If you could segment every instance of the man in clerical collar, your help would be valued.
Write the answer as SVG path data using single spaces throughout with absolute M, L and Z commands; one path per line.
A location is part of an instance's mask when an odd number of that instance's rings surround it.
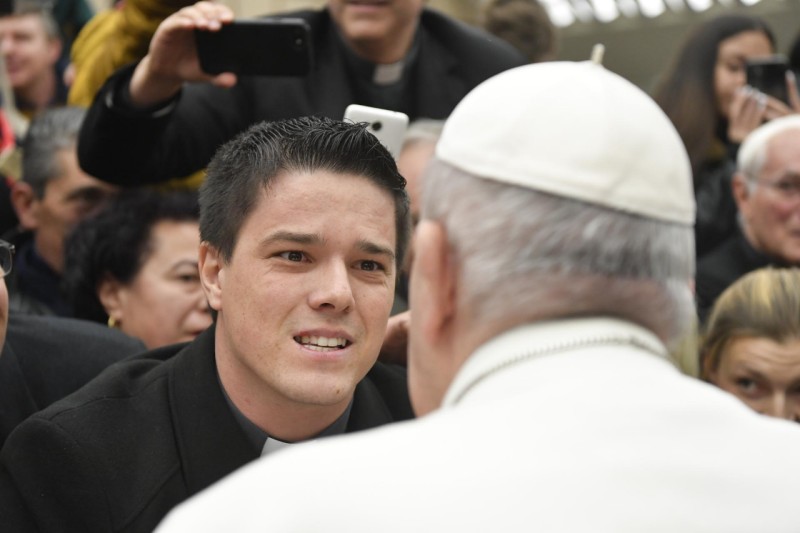
M 199 275 L 210 306 L 216 314 L 214 325 L 190 344 L 163 348 L 123 362 L 81 390 L 26 421 L 9 438 L 0 455 L 0 522 L 7 531 L 150 532 L 173 506 L 250 461 L 299 441 L 360 430 L 411 417 L 404 370 L 375 363 L 382 344 L 392 303 L 396 276 L 409 240 L 410 220 L 405 184 L 391 155 L 363 125 L 321 118 L 305 118 L 257 124 L 222 147 L 212 161 L 200 195 Z
M 111 78 L 93 104 L 80 142 L 80 162 L 85 169 L 111 182 L 137 184 L 144 181 L 159 182 L 177 176 L 185 176 L 205 166 L 217 146 L 256 121 L 315 114 L 341 120 L 348 105 L 353 103 L 404 112 L 411 118 L 446 118 L 461 98 L 474 86 L 498 72 L 524 64 L 524 57 L 504 41 L 423 6 L 424 0 L 330 0 L 323 9 L 280 14 L 274 17 L 300 19 L 310 28 L 311 70 L 304 76 L 237 76 L 229 72 L 213 76 L 201 71 L 195 44 L 195 31 L 214 32 L 234 20 L 233 12 L 225 5 L 202 2 L 183 8 L 163 21 L 154 35 L 147 55 L 135 66 L 121 70 Z
M 738 169 L 733 181 L 733 194 L 739 213 L 739 231 L 698 262 L 697 282 L 698 308 L 701 318 L 705 317 L 716 300 L 726 288 L 747 273 L 765 266 L 800 266 L 800 117 L 794 115 L 770 121 L 752 132 L 744 141 L 738 153 L 737 164 Z
M 176 510 L 157 532 L 280 531 L 369 533 L 526 531 L 630 533 L 649 531 L 709 532 L 798 530 L 797 508 L 800 432 L 795 425 L 758 417 L 735 397 L 679 372 L 670 355 L 692 331 L 694 312 L 692 300 L 694 199 L 689 158 L 676 130 L 654 101 L 632 84 L 598 65 L 552 62 L 518 68 L 489 79 L 468 94 L 447 121 L 424 180 L 422 217 L 415 234 L 411 286 L 409 385 L 417 420 L 297 447 L 253 463 Z M 374 469 L 380 469 L 384 481 L 374 484 Z

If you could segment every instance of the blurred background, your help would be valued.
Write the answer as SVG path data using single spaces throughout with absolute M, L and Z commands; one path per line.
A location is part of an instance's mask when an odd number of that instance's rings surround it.
M 723 13 L 744 12 L 764 18 L 776 34 L 779 52 L 788 55 L 788 48 L 800 31 L 800 0 L 539 0 L 558 29 L 559 43 L 556 59 L 569 60 L 588 59 L 594 43 L 603 43 L 606 48 L 604 65 L 648 91 L 652 88 L 657 75 L 665 70 L 674 52 L 688 31 L 699 22 Z M 326 0 L 223 0 L 241 17 L 250 17 L 288 10 L 322 6 Z M 428 0 L 428 6 L 452 15 L 468 23 L 478 23 L 484 0 Z

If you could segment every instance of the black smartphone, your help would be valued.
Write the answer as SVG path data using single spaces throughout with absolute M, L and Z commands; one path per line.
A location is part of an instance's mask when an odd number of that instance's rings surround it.
M 746 62 L 746 68 L 747 84 L 752 87 L 787 104 L 789 104 L 786 78 L 787 68 L 787 63 L 785 57 L 778 55 L 766 58 L 750 60 Z
M 311 55 L 310 28 L 304 20 L 288 18 L 269 18 L 265 19 L 240 19 L 224 25 L 219 31 L 194 30 L 199 62 L 203 71 L 209 74 L 229 72 L 244 76 L 303 76 L 309 73 L 312 59 Z

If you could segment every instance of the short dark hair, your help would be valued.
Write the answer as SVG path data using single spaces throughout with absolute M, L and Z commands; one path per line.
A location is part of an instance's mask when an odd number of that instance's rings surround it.
M 75 317 L 104 323 L 108 316 L 97 295 L 97 290 L 104 277 L 109 275 L 122 284 L 128 284 L 134 279 L 150 255 L 152 228 L 160 221 L 195 222 L 200 218 L 196 191 L 180 191 L 166 192 L 133 189 L 123 191 L 106 209 L 80 223 L 68 238 L 65 248 L 65 269 L 63 279 L 64 288 L 72 305 Z
M 45 31 L 49 39 L 61 39 L 61 32 L 53 12 L 55 1 L 43 0 L 13 0 L 11 3 L 11 12 L 0 13 L 0 17 L 12 16 L 17 17 L 28 15 L 36 15 L 41 18 Z
M 536 0 L 490 0 L 485 5 L 482 14 L 482 25 L 486 31 L 508 42 L 525 55 L 530 62 L 538 62 L 550 60 L 555 56 L 558 46 L 558 31 L 551 21 L 545 8 Z
M 394 201 L 397 239 L 396 262 L 401 265 L 407 247 L 410 234 L 409 200 L 405 190 L 405 179 L 399 174 L 395 161 L 387 150 L 368 129 L 365 123 L 356 124 L 319 117 L 304 117 L 256 124 L 221 147 L 216 153 L 208 167 L 206 178 L 200 190 L 200 238 L 218 250 L 223 260 L 231 260 L 241 226 L 254 208 L 260 192 L 265 189 L 280 172 L 291 171 L 313 172 L 320 170 L 364 176 L 379 187 L 390 193 Z

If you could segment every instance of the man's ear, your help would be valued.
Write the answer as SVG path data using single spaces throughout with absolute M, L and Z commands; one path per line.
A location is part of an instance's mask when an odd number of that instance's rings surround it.
M 205 241 L 200 244 L 198 259 L 199 272 L 202 285 L 210 307 L 216 311 L 220 311 L 222 306 L 222 289 L 224 274 L 223 268 L 224 262 L 218 249 Z
M 123 285 L 113 277 L 109 275 L 105 275 L 99 283 L 97 289 L 97 295 L 99 300 L 109 317 L 114 319 L 115 322 L 122 323 L 125 317 L 123 310 L 125 297 L 123 293 Z
M 51 64 L 54 65 L 58 62 L 63 48 L 63 44 L 61 38 L 50 38 L 48 45 L 48 58 Z
M 751 194 L 750 186 L 747 177 L 738 172 L 733 176 L 732 185 L 732 192 L 739 212 L 742 218 L 746 220 L 749 213 L 749 209 Z
M 456 280 L 457 274 L 444 227 L 436 221 L 423 220 L 417 227 L 414 239 L 414 260 L 411 277 L 411 305 L 414 310 L 414 320 L 420 320 L 420 330 L 428 342 L 435 345 L 447 334 L 453 320 L 456 306 Z
M 13 185 L 11 191 L 11 200 L 12 206 L 15 211 L 21 227 L 26 230 L 36 230 L 38 226 L 39 209 L 40 201 L 30 185 L 21 181 L 16 181 Z

